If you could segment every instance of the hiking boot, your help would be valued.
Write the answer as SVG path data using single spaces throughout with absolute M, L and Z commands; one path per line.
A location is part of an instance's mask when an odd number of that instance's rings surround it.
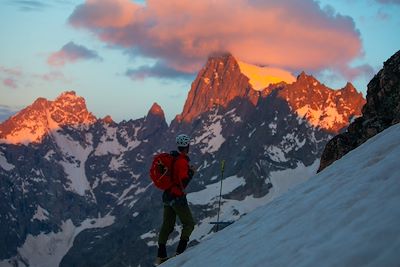
M 169 259 L 168 257 L 163 258 L 159 257 L 157 257 L 155 261 L 154 265 L 157 266 L 163 263 Z
M 181 239 L 177 247 L 176 251 L 176 255 L 178 255 L 182 253 L 186 250 L 188 241 L 189 240 Z
M 168 260 L 166 248 L 166 245 L 164 244 L 158 244 L 158 248 L 157 257 L 155 261 L 154 265 L 157 266 L 166 261 L 167 260 Z

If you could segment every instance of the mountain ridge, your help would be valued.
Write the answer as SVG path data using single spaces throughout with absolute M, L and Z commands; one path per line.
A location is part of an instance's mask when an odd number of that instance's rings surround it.
M 4 201 L 0 203 L 0 210 L 7 217 L 0 217 L 0 238 L 12 241 L 0 245 L 0 259 L 7 259 L 14 265 L 37 260 L 36 255 L 43 255 L 43 266 L 52 266 L 50 262 L 57 262 L 62 266 L 99 266 L 148 265 L 155 253 L 156 233 L 162 219 L 161 193 L 152 186 L 147 174 L 153 154 L 175 150 L 175 135 L 183 132 L 192 136 L 191 153 L 191 163 L 199 168 L 188 189 L 188 198 L 197 221 L 190 245 L 198 244 L 216 230 L 208 222 L 216 219 L 218 202 L 220 162 L 223 158 L 226 163 L 220 218 L 234 220 L 276 197 L 286 189 L 305 180 L 316 170 L 323 147 L 334 134 L 319 127 L 315 127 L 299 115 L 279 92 L 287 89 L 284 83 L 273 85 L 270 93 L 255 92 L 233 61 L 226 58 L 231 64 L 220 64 L 216 59 L 212 63 L 219 71 L 217 76 L 213 69 L 204 72 L 217 77 L 213 82 L 226 83 L 213 92 L 205 92 L 218 98 L 221 88 L 232 88 L 233 94 L 227 100 L 211 103 L 200 98 L 199 107 L 204 110 L 191 121 L 175 120 L 168 126 L 160 106 L 155 103 L 144 118 L 116 123 L 110 118 L 96 119 L 88 125 L 62 126 L 42 137 L 40 142 L 15 145 L 8 143 L 0 143 L 0 192 L 4 192 Z M 55 108 L 57 121 L 62 124 L 74 108 L 79 112 L 83 111 L 81 103 L 69 108 L 67 100 L 78 96 L 68 92 Z M 237 84 L 233 78 L 229 82 L 217 79 L 232 72 L 232 68 L 241 83 Z M 72 247 L 58 246 L 54 242 L 54 237 L 72 243 Z M 178 233 L 174 230 L 172 243 L 177 242 Z M 91 118 L 84 111 L 81 118 Z M 14 221 L 20 222 L 20 227 L 15 227 Z M 191 100 L 196 102 L 201 93 Z M 200 81 L 208 77 L 198 76 Z M 195 113 L 189 109 L 189 117 Z M 71 121 L 78 120 L 72 115 Z M 46 114 L 43 121 L 48 122 Z

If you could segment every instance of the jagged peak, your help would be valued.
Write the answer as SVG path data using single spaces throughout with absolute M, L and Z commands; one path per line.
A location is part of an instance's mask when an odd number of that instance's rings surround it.
M 152 106 L 150 110 L 149 111 L 149 115 L 151 114 L 164 117 L 164 112 L 160 105 L 159 104 L 155 102 Z
M 226 60 L 232 59 L 236 60 L 233 55 L 229 52 L 214 52 L 216 53 L 211 53 L 208 58 L 208 61 L 217 60 L 228 61 Z
M 317 82 L 319 84 L 321 83 L 312 75 L 310 75 L 306 74 L 303 70 L 297 77 L 297 82 L 303 82 L 312 83 Z
M 114 121 L 110 115 L 106 115 L 105 117 L 101 119 L 101 121 L 107 124 L 113 124 L 114 122 Z
M 356 88 L 354 87 L 352 83 L 348 82 L 347 82 L 345 86 L 341 89 L 339 89 L 345 91 L 350 92 L 357 92 Z
M 33 142 L 40 142 L 44 136 L 50 132 L 65 126 L 71 126 L 75 127 L 91 125 L 97 121 L 96 117 L 87 110 L 84 98 L 76 95 L 74 91 L 63 92 L 54 102 L 41 97 L 37 99 L 30 105 L 23 109 L 6 121 L 0 125 L 0 129 L 1 133 L 0 138 L 0 143 L 11 143 L 15 144 L 22 143 L 27 144 Z
M 78 97 L 75 91 L 71 90 L 72 91 L 65 91 L 60 94 L 56 99 L 55 101 L 59 100 L 60 99 L 70 99 L 83 98 L 79 96 Z

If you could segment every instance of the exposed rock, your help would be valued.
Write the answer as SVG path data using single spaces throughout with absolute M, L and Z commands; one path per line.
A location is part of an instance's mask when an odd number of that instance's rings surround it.
M 288 102 L 292 110 L 297 113 L 300 117 L 305 119 L 312 125 L 334 133 L 338 133 L 348 125 L 353 117 L 357 117 L 361 115 L 361 107 L 365 104 L 365 100 L 360 92 L 357 92 L 351 83 L 347 83 L 345 87 L 339 90 L 333 90 L 322 84 L 312 76 L 302 72 L 294 83 L 290 84 L 282 83 L 268 87 L 262 95 L 267 95 L 277 89 L 278 96 Z
M 400 50 L 384 63 L 383 69 L 379 71 L 377 75 L 368 83 L 367 102 L 362 110 L 362 117 L 357 118 L 348 128 L 346 132 L 336 136 L 327 144 L 321 159 L 321 163 L 318 171 L 321 171 L 328 166 L 378 133 L 384 130 L 392 125 L 400 122 Z M 351 88 L 346 90 L 351 91 Z
M 258 99 L 258 93 L 253 89 L 249 83 L 249 79 L 242 73 L 236 60 L 233 56 L 228 54 L 212 57 L 210 58 L 205 66 L 199 73 L 192 85 L 183 109 L 183 111 L 179 118 L 184 121 L 188 122 L 195 118 L 199 115 L 209 110 L 215 105 L 226 107 L 235 97 L 248 98 L 255 105 Z
M 0 201 L 0 239 L 5 241 L 0 244 L 0 266 L 3 259 L 11 259 L 12 264 L 44 266 L 44 262 L 57 255 L 64 256 L 59 266 L 148 266 L 156 252 L 157 233 L 162 219 L 161 192 L 152 186 L 148 174 L 153 153 L 175 149 L 175 136 L 182 131 L 191 135 L 192 143 L 190 153 L 191 163 L 199 169 L 187 190 L 194 216 L 201 227 L 197 227 L 193 243 L 199 242 L 213 231 L 209 221 L 217 216 L 219 177 L 221 159 L 226 160 L 225 169 L 226 185 L 230 188 L 222 193 L 222 212 L 232 220 L 238 219 L 246 212 L 267 200 L 272 186 L 271 179 L 277 173 L 300 170 L 301 174 L 291 176 L 297 181 L 301 175 L 306 177 L 305 170 L 314 172 L 324 146 L 332 136 L 332 131 L 311 124 L 308 116 L 299 116 L 298 110 L 305 106 L 316 107 L 323 106 L 322 97 L 309 97 L 313 94 L 332 95 L 329 106 L 339 113 L 341 105 L 348 114 L 338 114 L 346 121 L 350 115 L 358 112 L 359 106 L 336 104 L 333 91 L 322 86 L 314 78 L 303 73 L 295 83 L 290 85 L 283 83 L 271 86 L 262 92 L 255 92 L 248 83 L 248 79 L 240 73 L 234 58 L 230 55 L 212 58 L 195 81 L 198 86 L 193 85 L 183 113 L 183 121 L 175 120 L 169 127 L 166 123 L 163 110 L 155 103 L 144 118 L 116 123 L 109 118 L 96 120 L 85 127 L 71 126 L 66 122 L 84 122 L 86 118 L 91 118 L 85 107 L 84 102 L 72 92 L 67 92 L 54 101 L 39 99 L 30 110 L 35 112 L 15 115 L 11 120 L 18 131 L 32 130 L 27 126 L 54 123 L 59 128 L 55 131 L 44 133 L 41 141 L 24 145 L 0 143 L 0 189 L 4 201 Z M 46 245 L 40 265 L 30 262 L 38 257 L 20 254 L 28 236 L 45 239 L 31 243 L 30 252 Z M 349 84 L 346 90 L 350 96 L 358 96 Z M 55 246 L 53 242 L 69 242 L 70 246 Z M 67 221 L 70 226 L 69 232 L 64 226 Z M 177 238 L 178 234 L 175 230 L 172 237 Z M 53 118 L 45 114 L 58 114 Z M 322 122 L 323 118 L 318 117 L 317 123 Z M 30 122 L 20 126 L 18 122 Z M 201 196 L 192 198 L 198 192 Z M 52 234 L 60 234 L 56 239 Z

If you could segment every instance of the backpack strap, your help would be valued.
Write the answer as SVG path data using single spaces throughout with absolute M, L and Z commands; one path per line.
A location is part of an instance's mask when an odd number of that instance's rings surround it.
M 179 188 L 181 192 L 185 193 L 184 192 L 184 187 L 182 182 L 179 178 L 178 180 L 179 180 L 178 184 L 175 180 L 174 172 L 175 164 L 177 160 L 181 155 L 178 151 L 172 151 L 169 153 L 173 156 L 174 160 L 173 158 L 172 168 L 171 170 L 172 184 L 173 184 L 170 189 L 168 189 L 169 192 L 171 188 L 175 186 Z

